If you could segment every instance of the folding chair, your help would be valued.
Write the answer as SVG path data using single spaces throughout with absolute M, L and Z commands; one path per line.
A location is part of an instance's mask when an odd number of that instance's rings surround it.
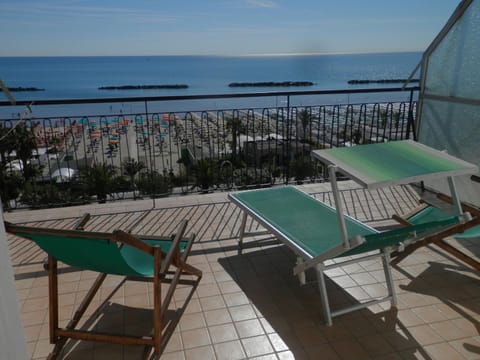
M 119 230 L 108 233 L 42 228 L 16 225 L 5 222 L 7 232 L 32 240 L 49 255 L 47 265 L 49 284 L 49 320 L 50 342 L 56 345 L 48 358 L 53 359 L 60 355 L 68 339 L 72 339 L 103 342 L 128 345 L 144 345 L 150 354 L 152 347 L 154 357 L 159 357 L 168 339 L 162 331 L 165 327 L 165 315 L 179 281 L 192 285 L 192 294 L 202 277 L 202 271 L 186 263 L 195 235 L 183 238 L 188 222 L 184 219 L 180 224 L 175 235 L 170 237 L 138 236 Z M 135 336 L 106 333 L 76 329 L 78 323 L 108 274 L 123 275 L 128 280 L 149 281 L 153 282 L 153 333 L 148 336 Z M 65 328 L 59 327 L 58 278 L 57 261 L 85 270 L 90 270 L 100 273 L 71 320 Z M 161 287 L 162 283 L 168 283 L 169 287 L 162 300 Z
M 446 210 L 425 203 L 404 216 L 394 215 L 391 217 L 402 225 L 409 227 L 427 223 L 434 221 L 442 221 L 453 216 Z M 404 252 L 391 254 L 395 257 L 394 263 L 398 263 L 419 247 L 433 243 L 457 258 L 463 261 L 479 271 L 480 269 L 480 262 L 464 253 L 448 243 L 443 239 L 446 237 L 432 237 L 409 247 Z M 477 215 L 476 219 L 468 221 L 464 224 L 457 226 L 448 236 L 458 239 L 471 239 L 480 237 L 480 226 L 478 221 L 478 211 L 471 208 L 466 209 L 464 204 L 462 206 L 465 210 L 474 211 Z M 449 200 L 444 197 L 444 200 Z

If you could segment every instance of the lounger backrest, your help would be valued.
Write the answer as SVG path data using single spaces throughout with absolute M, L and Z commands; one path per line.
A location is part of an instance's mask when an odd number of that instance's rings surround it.
M 365 235 L 365 243 L 357 247 L 342 254 L 341 256 L 347 256 L 385 248 L 390 247 L 398 247 L 400 243 L 410 240 L 419 240 L 425 237 L 447 229 L 459 223 L 460 219 L 454 215 L 446 219 L 404 227 L 375 234 Z
M 407 221 L 414 225 L 429 222 L 443 220 L 447 219 L 453 216 L 444 211 L 432 206 L 428 206 L 413 215 L 408 218 Z

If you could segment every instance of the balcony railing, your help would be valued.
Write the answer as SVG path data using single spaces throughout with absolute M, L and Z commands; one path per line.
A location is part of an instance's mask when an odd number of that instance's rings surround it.
M 33 143 L 3 141 L 1 147 L 2 163 L 2 198 L 7 209 L 25 206 L 54 206 L 86 202 L 94 200 L 103 201 L 124 198 L 150 197 L 199 192 L 266 186 L 282 183 L 322 181 L 325 175 L 321 164 L 311 161 L 310 154 L 311 149 L 414 138 L 416 106 L 415 95 L 417 87 L 402 89 L 397 88 L 330 91 L 285 92 L 200 96 L 68 100 L 25 102 L 16 105 L 33 107 L 33 113 L 25 118 L 17 117 L 1 120 L 2 131 L 10 140 L 23 127 L 32 135 Z M 388 101 L 356 102 L 355 96 L 388 96 Z M 0 108 L 9 109 L 6 102 L 2 102 Z M 394 101 L 396 95 L 402 100 Z

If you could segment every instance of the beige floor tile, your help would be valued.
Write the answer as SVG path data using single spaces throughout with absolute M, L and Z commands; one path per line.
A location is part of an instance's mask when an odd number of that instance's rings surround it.
M 238 339 L 237 331 L 236 331 L 235 327 L 231 322 L 226 324 L 211 326 L 208 328 L 212 342 L 215 344 Z
M 251 319 L 247 320 L 241 321 L 234 323 L 240 338 L 252 337 L 254 336 L 263 335 L 265 332 L 263 328 L 263 327 L 258 319 Z
M 244 359 L 246 355 L 241 344 L 239 340 L 224 342 L 223 343 L 215 344 L 214 347 L 217 359 L 222 359 L 237 360 Z
M 479 336 L 471 338 L 465 338 L 452 341 L 449 342 L 450 345 L 467 360 L 474 360 L 474 359 L 478 360 L 480 357 L 480 337 Z
M 270 342 L 268 337 L 265 335 L 258 336 L 249 338 L 241 339 L 241 342 L 245 350 L 246 355 L 249 357 L 253 357 L 267 354 L 275 352 Z
M 450 344 L 446 343 L 435 344 L 429 345 L 425 347 L 426 352 L 434 359 L 439 360 L 464 360 L 464 357 L 453 348 Z
M 188 349 L 208 345 L 211 343 L 210 337 L 207 328 L 202 328 L 198 329 L 184 331 L 181 332 L 182 339 L 185 349 Z
M 422 325 L 415 327 L 409 328 L 408 330 L 414 339 L 421 345 L 428 345 L 442 342 L 444 340 L 428 325 Z
M 204 313 L 205 319 L 208 326 L 218 325 L 232 322 L 232 319 L 229 312 L 227 308 L 223 308 L 221 309 L 212 310 L 206 311 Z
M 199 299 L 200 304 L 203 311 L 207 311 L 212 310 L 224 308 L 226 307 L 225 301 L 221 295 L 213 295 L 215 296 L 204 297 Z
M 214 350 L 212 346 L 208 345 L 209 346 L 198 347 L 193 349 L 189 349 L 185 350 L 185 360 L 216 360 L 216 358 Z

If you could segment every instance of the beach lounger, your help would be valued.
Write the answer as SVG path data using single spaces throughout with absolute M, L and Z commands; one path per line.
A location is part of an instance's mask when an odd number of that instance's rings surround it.
M 451 217 L 451 211 L 424 203 L 413 211 L 403 216 L 394 215 L 392 218 L 401 224 L 408 227 L 435 221 L 441 221 Z M 419 247 L 434 244 L 450 254 L 471 266 L 476 270 L 480 270 L 480 262 L 445 241 L 443 237 L 431 237 L 421 242 L 414 244 L 401 253 L 393 254 L 395 257 L 394 263 L 398 263 Z M 480 238 L 480 220 L 478 216 L 478 210 L 462 205 L 464 211 L 475 212 L 476 217 L 456 227 L 457 232 L 452 232 L 449 236 L 458 239 L 469 239 Z
M 164 332 L 171 327 L 166 325 L 165 315 L 177 285 L 181 282 L 191 284 L 193 293 L 203 273 L 186 262 L 195 237 L 193 233 L 189 238 L 183 238 L 188 223 L 185 219 L 180 224 L 175 235 L 170 237 L 138 236 L 119 230 L 109 233 L 43 228 L 15 225 L 5 222 L 7 232 L 33 241 L 48 254 L 47 268 L 49 284 L 49 317 L 50 343 L 56 344 L 48 359 L 53 359 L 59 356 L 68 338 L 128 345 L 144 345 L 149 351 L 153 348 L 154 356 L 159 357 L 169 337 Z M 153 282 L 153 335 L 143 336 L 133 336 L 75 329 L 78 323 L 108 274 L 123 275 L 129 280 L 148 281 Z M 71 320 L 66 327 L 59 327 L 58 271 L 57 261 L 84 270 L 90 270 L 100 273 Z M 162 297 L 161 290 L 162 284 L 169 284 L 167 292 Z M 82 228 L 88 219 L 82 218 L 76 228 Z M 99 315 L 99 309 L 94 314 Z
M 461 222 L 461 217 L 453 216 L 442 220 L 381 232 L 349 216 L 341 214 L 349 237 L 346 244 L 338 220 L 338 214 L 334 208 L 291 186 L 239 192 L 229 194 L 229 199 L 244 211 L 240 227 L 239 242 L 240 250 L 244 247 L 244 237 L 257 235 L 257 233 L 247 233 L 245 229 L 248 215 L 252 217 L 283 243 L 293 250 L 297 256 L 297 263 L 293 270 L 294 274 L 299 276 L 301 282 L 305 281 L 305 271 L 310 268 L 315 268 L 320 292 L 325 322 L 331 326 L 333 317 L 386 301 L 391 301 L 392 305 L 396 306 L 396 299 L 390 266 L 390 252 L 399 250 L 412 243 L 428 237 L 448 232 Z M 382 258 L 388 292 L 385 297 L 364 302 L 342 309 L 331 311 L 325 281 L 325 272 L 329 269 L 380 257 Z M 345 260 L 324 264 L 327 260 L 349 256 Z

